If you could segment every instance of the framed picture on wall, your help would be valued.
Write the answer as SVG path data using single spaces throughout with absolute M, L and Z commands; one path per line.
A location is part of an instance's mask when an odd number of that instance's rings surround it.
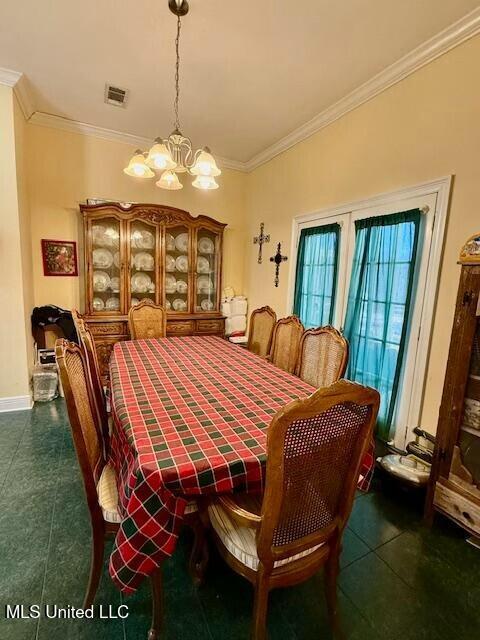
M 78 268 L 77 259 L 76 242 L 70 241 L 41 239 L 43 267 L 45 276 L 78 276 Z

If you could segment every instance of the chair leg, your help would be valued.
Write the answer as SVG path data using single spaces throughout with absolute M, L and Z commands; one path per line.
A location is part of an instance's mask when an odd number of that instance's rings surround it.
M 88 585 L 83 605 L 83 608 L 87 608 L 93 604 L 100 580 L 103 567 L 105 540 L 105 534 L 103 528 L 93 525 L 92 526 L 92 547 L 90 573 Z
M 203 583 L 205 572 L 208 564 L 209 556 L 208 543 L 206 537 L 206 529 L 199 516 L 192 525 L 192 527 L 194 534 L 194 541 L 189 562 L 189 571 L 195 584 L 198 586 Z
M 254 640 L 264 640 L 267 636 L 266 623 L 267 619 L 268 599 L 269 590 L 268 585 L 268 580 L 265 576 L 264 571 L 260 566 L 255 587 L 252 634 L 251 639 Z
M 332 549 L 330 556 L 324 567 L 324 571 L 325 593 L 327 605 L 327 609 L 331 627 L 335 637 L 343 637 L 341 632 L 339 620 L 338 609 L 337 586 L 337 581 L 339 570 L 339 557 L 341 549 L 340 544 Z
M 151 579 L 152 599 L 152 618 L 151 627 L 148 634 L 148 640 L 158 640 L 163 620 L 163 594 L 162 583 L 161 566 L 152 574 Z

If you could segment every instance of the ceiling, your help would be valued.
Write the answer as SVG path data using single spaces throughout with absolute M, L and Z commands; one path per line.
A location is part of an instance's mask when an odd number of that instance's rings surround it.
M 477 0 L 352 0 L 340 3 L 329 0 L 240 0 L 190 0 L 190 13 L 183 19 L 181 47 L 181 93 L 180 114 L 183 132 L 191 137 L 195 146 L 209 144 L 214 154 L 245 163 L 479 5 Z M 74 3 L 63 0 L 0 2 L 0 67 L 23 72 L 27 78 L 30 97 L 35 110 L 147 138 L 169 135 L 173 124 L 173 92 L 175 17 L 168 11 L 167 0 L 84 0 Z M 106 81 L 131 90 L 127 109 L 104 104 L 104 86 Z

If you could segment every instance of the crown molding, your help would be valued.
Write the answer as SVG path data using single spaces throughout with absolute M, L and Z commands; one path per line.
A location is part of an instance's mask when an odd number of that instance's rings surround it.
M 57 129 L 74 133 L 96 137 L 102 139 L 130 145 L 136 148 L 148 149 L 153 143 L 152 139 L 138 136 L 73 120 L 63 117 L 37 111 L 29 119 L 30 124 Z M 229 159 L 216 156 L 218 164 L 223 168 L 231 169 L 239 171 L 245 171 L 245 163 Z
M 300 142 L 304 140 L 400 81 L 437 58 L 480 32 L 480 6 L 468 14 L 389 66 L 340 100 L 320 113 L 311 120 L 293 131 L 249 160 L 246 164 L 246 170 L 250 172 Z
M 0 84 L 13 88 L 17 83 L 21 77 L 23 73 L 12 70 L 0 67 Z
M 27 81 L 25 75 L 21 72 L 16 71 L 0 67 L 0 84 L 10 87 L 13 89 L 25 118 L 28 122 L 35 110 L 31 99 Z
M 31 94 L 26 77 L 23 73 L 21 75 L 14 87 L 14 91 L 25 118 L 28 122 L 32 116 L 35 112 L 35 107 L 31 97 Z

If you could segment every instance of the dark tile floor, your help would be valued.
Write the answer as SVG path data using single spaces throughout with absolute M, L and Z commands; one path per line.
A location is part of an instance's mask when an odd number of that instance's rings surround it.
M 87 578 L 89 559 L 89 527 L 80 478 L 63 403 L 59 401 L 36 406 L 32 412 L 0 414 L 0 640 L 54 640 L 58 638 L 77 640 L 145 640 L 150 618 L 150 595 L 147 583 L 134 596 L 123 600 L 105 572 L 96 602 L 118 606 L 123 601 L 130 607 L 127 620 L 62 621 L 45 619 L 5 620 L 4 605 L 41 603 L 80 606 Z M 430 531 L 421 523 L 421 505 L 411 495 L 377 479 L 372 492 L 357 497 L 344 541 L 339 589 L 343 626 L 346 637 L 352 640 L 415 640 L 437 639 L 474 640 L 480 637 L 480 552 L 466 544 L 462 532 L 440 518 Z M 163 638 L 171 640 L 232 640 L 248 638 L 252 607 L 252 590 L 248 583 L 231 572 L 214 553 L 204 586 L 196 590 L 185 570 L 191 539 L 185 531 L 174 556 L 164 565 L 164 577 L 166 615 Z M 270 594 L 269 633 L 271 639 L 296 640 L 331 638 L 327 623 L 321 574 L 304 584 Z

